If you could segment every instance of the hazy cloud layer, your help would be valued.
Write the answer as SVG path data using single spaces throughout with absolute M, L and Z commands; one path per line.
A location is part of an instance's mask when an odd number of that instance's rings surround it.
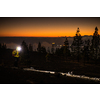
M 28 46 L 30 42 L 31 43 L 33 47 L 33 50 L 37 50 L 38 44 L 40 41 L 41 45 L 42 46 L 46 47 L 47 50 L 48 46 L 50 49 L 52 47 L 52 43 L 55 42 L 57 46 L 58 45 L 63 45 L 65 40 L 65 37 L 51 37 L 53 38 L 49 37 L 0 37 L 0 43 L 6 43 L 7 47 L 8 48 L 15 49 L 17 45 L 18 46 L 21 45 L 22 41 L 24 40 L 27 44 Z M 83 41 L 89 39 L 91 40 L 93 38 L 90 36 L 86 36 L 82 37 L 82 39 Z M 69 44 L 72 44 L 73 40 L 73 37 L 67 37 L 68 39 Z
M 21 46 L 19 44 L 13 43 L 6 43 L 7 48 L 15 49 L 17 46 Z

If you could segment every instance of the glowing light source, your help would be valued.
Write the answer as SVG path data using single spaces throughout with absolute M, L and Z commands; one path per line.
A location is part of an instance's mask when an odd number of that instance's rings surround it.
M 51 44 L 56 44 L 54 42 Z
M 21 51 L 21 47 L 17 47 L 16 49 L 17 51 Z

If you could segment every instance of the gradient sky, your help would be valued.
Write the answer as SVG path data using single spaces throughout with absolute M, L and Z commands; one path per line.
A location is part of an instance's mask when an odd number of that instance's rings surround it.
M 80 34 L 83 36 L 84 35 L 93 35 L 96 25 L 98 28 L 98 32 L 99 34 L 100 24 L 100 17 L 28 17 L 30 18 L 24 17 L 16 17 L 18 18 L 14 17 L 12 18 L 8 17 L 4 17 L 6 18 L 0 18 L 0 37 L 10 36 L 11 37 L 15 36 L 18 37 L 20 36 L 25 37 L 50 37 L 71 36 L 75 36 L 78 26 L 80 30 Z

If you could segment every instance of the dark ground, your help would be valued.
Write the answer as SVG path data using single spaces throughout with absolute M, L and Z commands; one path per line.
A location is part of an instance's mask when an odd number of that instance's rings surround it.
M 33 72 L 29 71 L 25 71 L 21 69 L 3 68 L 5 67 L 2 68 L 1 66 L 0 71 L 0 84 L 100 84 L 100 82 L 87 80 L 86 79 L 74 78 L 64 76 L 56 75 L 52 75 L 48 73 Z
M 48 73 L 43 73 L 35 72 L 25 71 L 21 69 L 14 69 L 10 68 L 13 67 L 14 59 L 12 56 L 12 50 L 10 50 L 8 49 L 3 55 L 1 60 L 0 69 L 0 83 L 3 84 L 29 84 L 33 83 L 38 84 L 81 84 L 79 83 L 85 84 L 89 84 L 93 83 L 94 84 L 99 83 L 100 85 L 100 82 L 85 80 L 87 79 L 74 78 L 63 76 L 47 74 Z M 99 64 L 97 65 L 91 63 L 87 63 L 84 65 L 83 61 L 78 62 L 74 60 L 74 62 L 72 59 L 68 59 L 66 60 L 62 57 L 61 56 L 59 57 L 55 55 L 51 55 L 50 60 L 48 61 L 46 61 L 45 54 L 43 54 L 39 55 L 38 53 L 34 52 L 29 55 L 28 61 L 24 61 L 24 62 L 19 61 L 19 67 L 32 67 L 36 69 L 51 71 L 60 72 L 66 72 L 73 71 L 73 74 L 79 75 L 83 75 L 91 77 L 95 77 L 100 78 L 100 66 Z

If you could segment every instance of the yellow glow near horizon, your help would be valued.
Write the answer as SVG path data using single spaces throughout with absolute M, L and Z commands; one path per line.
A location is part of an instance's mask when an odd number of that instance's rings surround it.
M 18 30 L 14 29 L 12 30 L 3 30 L 1 34 L 0 35 L 1 36 L 9 36 L 14 37 L 12 36 L 17 37 L 21 37 L 19 36 L 24 37 L 56 37 L 60 36 L 58 37 L 65 36 L 71 36 L 69 37 L 75 36 L 77 28 L 76 30 L 70 30 L 72 31 L 60 29 L 57 30 L 56 28 L 55 30 L 53 29 L 49 30 L 51 29 L 47 29 L 43 30 L 45 29 L 41 29 L 35 30 L 37 29 L 33 30 L 29 29 L 30 30 L 26 29 L 20 29 Z M 80 31 L 81 36 L 86 35 L 93 35 L 94 31 L 93 30 L 89 31 L 85 30 L 81 30 L 83 31 Z
M 72 37 L 75 36 L 77 29 L 76 25 L 75 27 L 74 25 L 71 29 L 71 27 L 67 27 L 67 28 L 64 26 L 57 26 L 59 27 L 55 26 L 57 27 L 50 26 L 52 27 L 44 26 L 46 27 L 42 26 L 40 27 L 10 27 L 2 28 L 0 31 L 1 31 L 0 36 L 4 36 L 7 37 L 5 36 L 14 37 L 12 36 L 17 37 L 56 37 L 60 36 L 58 37 L 64 36 L 68 36 Z M 94 26 L 90 28 L 91 27 L 87 28 L 83 27 L 85 26 L 81 27 L 83 26 L 79 27 L 81 36 L 88 35 L 93 35 L 94 31 L 95 31 L 95 27 Z

